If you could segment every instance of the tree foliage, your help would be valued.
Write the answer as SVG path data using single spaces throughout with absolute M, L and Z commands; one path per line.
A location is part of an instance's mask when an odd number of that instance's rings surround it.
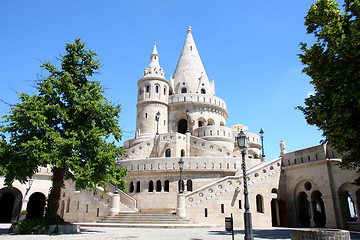
M 1 165 L 0 169 L 6 178 L 6 184 L 10 186 L 15 179 L 23 183 L 34 174 L 38 172 L 38 167 L 52 166 L 53 180 L 53 185 L 49 195 L 46 213 L 46 217 L 55 217 L 58 209 L 61 190 L 65 179 L 73 179 L 76 183 L 76 188 L 81 189 L 95 188 L 97 185 L 105 187 L 108 181 L 117 183 L 120 188 L 124 188 L 125 184 L 123 178 L 126 174 L 126 170 L 116 167 L 115 161 L 124 151 L 121 147 L 117 147 L 114 141 L 109 141 L 110 136 L 118 142 L 121 138 L 121 130 L 118 125 L 118 119 L 120 112 L 120 105 L 114 105 L 103 96 L 103 90 L 99 83 L 92 78 L 99 68 L 99 61 L 94 59 L 95 53 L 85 49 L 85 44 L 78 39 L 73 44 L 66 44 L 66 54 L 62 57 L 60 69 L 46 60 L 42 67 L 48 71 L 48 76 L 38 81 L 37 86 L 38 94 L 31 96 L 23 93 L 19 94 L 19 103 L 13 106 L 9 114 L 4 117 L 4 123 L 1 127 L 0 154 Z
M 341 166 L 354 169 L 359 169 L 360 165 L 360 21 L 359 17 L 360 11 L 360 0 L 346 0 L 342 11 L 339 7 L 338 3 L 333 0 L 319 0 L 311 6 L 305 18 L 305 24 L 307 27 L 307 33 L 314 35 L 316 41 L 310 48 L 306 43 L 301 43 L 301 49 L 303 53 L 299 55 L 302 62 L 306 67 L 302 70 L 312 78 L 311 82 L 314 86 L 314 94 L 305 99 L 305 107 L 298 107 L 304 114 L 307 121 L 310 125 L 315 125 L 322 131 L 325 138 L 324 142 L 329 143 L 341 153 L 346 153 Z M 356 183 L 360 183 L 359 178 Z

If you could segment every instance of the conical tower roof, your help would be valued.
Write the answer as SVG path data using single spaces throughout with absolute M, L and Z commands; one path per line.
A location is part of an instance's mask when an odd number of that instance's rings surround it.
M 159 55 L 157 51 L 156 44 L 155 42 L 154 45 L 153 50 L 150 56 L 150 62 L 148 68 L 145 68 L 144 73 L 144 77 L 154 77 L 152 76 L 164 77 L 164 70 L 160 67 L 159 60 Z
M 208 78 L 203 65 L 192 35 L 191 27 L 189 27 L 186 39 L 173 77 L 174 81 L 174 93 L 181 93 L 183 88 L 186 86 L 186 93 L 200 93 L 203 88 L 207 95 L 208 94 L 214 95 Z

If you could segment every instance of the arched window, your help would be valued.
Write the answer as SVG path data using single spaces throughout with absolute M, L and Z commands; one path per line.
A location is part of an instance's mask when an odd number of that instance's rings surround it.
M 141 95 L 141 92 L 142 94 L 141 88 L 139 88 L 139 95 Z
M 148 190 L 148 192 L 153 192 L 154 190 L 154 185 L 152 179 L 149 183 Z
M 136 192 L 138 192 L 139 194 L 140 190 L 140 181 L 137 181 L 136 188 Z
M 206 93 L 205 89 L 201 89 L 201 94 L 206 94 Z
M 263 205 L 263 199 L 262 195 L 258 194 L 257 196 L 256 194 L 256 205 L 257 211 L 258 213 L 262 213 L 264 212 Z
M 166 180 L 164 183 L 164 192 L 169 192 L 169 180 Z
M 213 119 L 208 119 L 208 126 L 212 125 L 216 125 L 215 124 Z
M 178 122 L 178 133 L 180 133 L 185 134 L 187 130 L 187 120 L 185 119 L 180 119 Z
M 187 89 L 186 88 L 182 88 L 181 93 L 187 93 Z
M 159 91 L 159 87 L 157 85 L 155 88 L 156 93 L 160 92 Z
M 70 198 L 68 198 L 67 201 L 66 209 L 66 213 L 69 213 L 70 209 Z
M 315 224 L 315 227 L 320 228 L 324 228 L 326 224 L 326 217 L 324 201 L 323 201 L 321 192 L 317 190 L 312 193 L 313 215 L 313 219 Z
M 355 204 L 353 200 L 350 192 L 347 192 L 347 197 L 348 209 L 350 217 L 349 221 L 356 221 L 357 217 L 355 206 Z
M 278 192 L 279 191 L 275 188 L 274 187 L 271 191 L 271 193 L 273 193 L 277 194 Z
M 161 182 L 159 179 L 156 183 L 156 192 L 161 192 Z
M 150 86 L 146 86 L 146 92 L 149 93 L 150 91 Z
M 220 123 L 220 126 L 225 126 L 224 122 L 222 120 Z
M 183 149 L 181 149 L 181 157 L 184 157 L 185 155 L 185 150 Z
M 130 188 L 129 192 L 131 193 L 134 192 L 134 185 L 132 181 L 130 184 Z
M 189 192 L 193 191 L 192 180 L 188 179 L 190 180 L 187 180 L 187 191 L 191 191 Z
M 166 149 L 165 153 L 165 157 L 171 157 L 171 150 L 170 149 Z

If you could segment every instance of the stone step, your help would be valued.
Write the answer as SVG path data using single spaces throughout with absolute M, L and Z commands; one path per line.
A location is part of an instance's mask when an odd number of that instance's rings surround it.
M 187 219 L 183 219 L 179 218 L 175 215 L 170 213 L 152 213 L 154 212 L 148 213 L 138 212 L 136 213 L 120 213 L 115 216 L 108 216 L 99 221 L 96 222 L 101 223 L 116 223 L 143 224 L 187 224 L 194 223 Z

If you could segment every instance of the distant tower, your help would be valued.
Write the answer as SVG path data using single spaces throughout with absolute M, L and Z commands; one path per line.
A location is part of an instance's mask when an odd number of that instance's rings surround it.
M 150 56 L 150 64 L 144 71 L 143 77 L 137 82 L 138 86 L 138 95 L 137 112 L 136 131 L 135 138 L 151 138 L 155 136 L 157 128 L 157 123 L 155 120 L 156 113 L 160 111 L 159 128 L 159 133 L 168 132 L 168 105 L 169 83 L 164 76 L 164 70 L 160 67 L 159 60 L 159 56 L 157 52 L 156 43 L 154 43 L 153 53 Z

